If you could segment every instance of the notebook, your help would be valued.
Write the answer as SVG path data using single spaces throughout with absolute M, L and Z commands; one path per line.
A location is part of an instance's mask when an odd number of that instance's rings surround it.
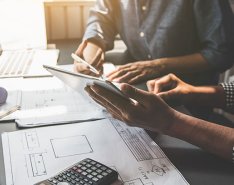
M 47 50 L 47 46 L 46 29 L 44 9 L 43 3 L 42 1 L 20 0 L 22 1 L 11 0 L 13 1 L 5 0 L 1 0 L 0 3 L 0 51 L 0 78 L 13 77 L 38 76 L 51 75 L 42 67 L 44 63 L 45 64 L 53 65 L 56 64 L 58 57 L 58 50 L 53 49 L 51 50 Z

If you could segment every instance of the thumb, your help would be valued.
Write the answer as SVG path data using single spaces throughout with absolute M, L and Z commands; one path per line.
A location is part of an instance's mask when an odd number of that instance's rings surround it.
M 147 103 L 147 101 L 148 103 L 147 98 L 148 100 L 151 94 L 147 92 L 136 88 L 130 85 L 126 84 L 121 84 L 120 89 L 121 87 L 122 92 L 130 98 L 134 99 L 135 100 L 141 104 L 143 104 L 143 105 Z
M 148 80 L 146 84 L 149 92 L 153 92 L 154 91 L 155 81 L 156 80 L 149 80 L 149 82 Z
M 157 94 L 157 95 L 165 101 L 167 102 L 172 101 L 174 102 L 177 98 L 177 95 L 175 90 L 173 89 L 174 90 L 170 90 L 165 92 L 161 92 Z
M 155 80 L 154 87 L 153 93 L 154 92 L 156 94 L 157 94 L 164 91 L 168 91 L 174 88 L 175 88 L 175 87 L 178 82 L 175 76 L 176 75 L 170 74 L 168 75 L 167 75 L 159 79 Z

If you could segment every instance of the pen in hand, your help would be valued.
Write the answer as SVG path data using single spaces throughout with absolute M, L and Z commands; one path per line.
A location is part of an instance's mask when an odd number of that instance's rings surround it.
M 98 69 L 96 69 L 91 65 L 87 62 L 75 54 L 73 52 L 71 55 L 73 59 L 77 62 L 84 64 L 89 67 L 90 71 L 94 72 L 95 74 L 100 75 L 100 73 L 96 70 Z

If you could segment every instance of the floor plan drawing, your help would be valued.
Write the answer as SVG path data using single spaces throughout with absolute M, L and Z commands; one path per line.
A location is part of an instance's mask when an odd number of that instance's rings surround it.
M 6 185 L 31 185 L 48 178 L 54 175 L 85 158 L 90 158 L 100 162 L 116 170 L 119 174 L 119 179 L 125 185 L 188 185 L 188 183 L 181 174 L 166 156 L 160 148 L 148 135 L 143 129 L 130 127 L 125 124 L 112 118 L 88 122 L 64 125 L 36 128 L 5 133 L 2 134 L 2 140 L 6 179 Z
M 39 146 L 39 139 L 38 139 L 36 131 L 27 131 L 29 132 L 25 132 L 23 136 L 26 137 L 22 139 L 25 139 L 26 146 L 28 149 L 28 150 L 36 148 L 40 147 Z
M 69 156 L 86 154 L 93 152 L 93 151 L 89 142 L 86 136 L 84 135 L 80 135 L 82 136 L 74 136 L 63 138 L 59 138 L 51 139 L 51 144 L 56 158 L 67 157 Z
M 28 169 L 32 168 L 30 169 L 33 171 L 28 172 L 30 174 L 28 175 L 33 177 L 46 175 L 46 170 L 44 162 L 43 155 L 42 153 L 36 153 L 34 154 L 29 154 L 28 156 L 29 164 Z M 30 173 L 32 172 L 32 174 Z

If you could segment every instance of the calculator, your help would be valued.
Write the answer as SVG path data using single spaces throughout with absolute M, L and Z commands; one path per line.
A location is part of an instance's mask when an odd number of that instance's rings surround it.
M 108 167 L 101 163 L 96 161 L 89 158 L 87 158 L 75 164 L 54 176 L 50 178 L 35 184 L 36 185 L 109 185 L 116 181 L 118 178 L 118 173 L 114 170 Z

